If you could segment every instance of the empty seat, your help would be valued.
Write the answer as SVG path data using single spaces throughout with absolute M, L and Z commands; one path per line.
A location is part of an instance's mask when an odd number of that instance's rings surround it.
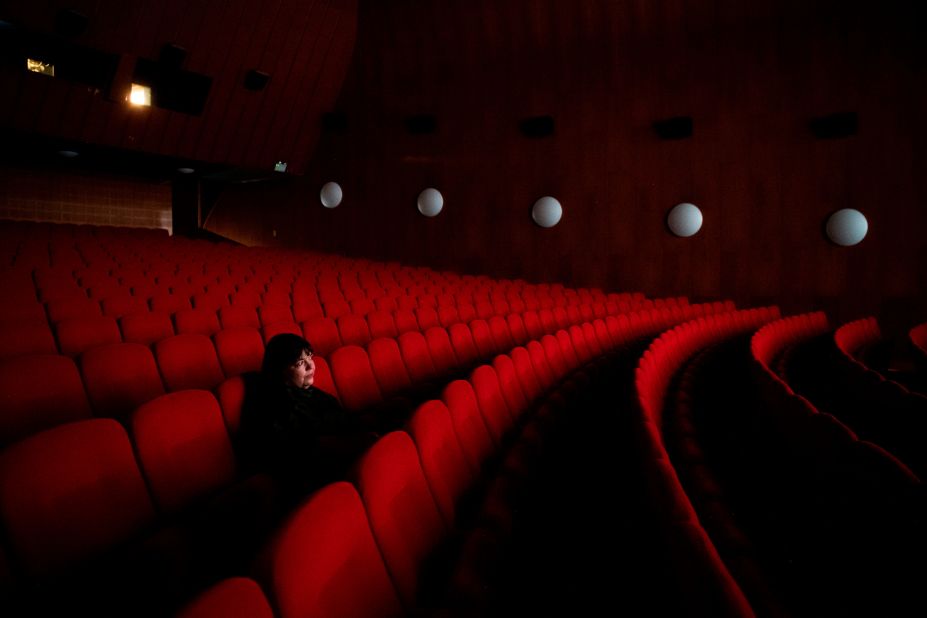
M 438 376 L 437 370 L 430 353 L 425 337 L 420 332 L 408 332 L 400 335 L 398 342 L 402 357 L 413 383 L 429 382 Z
M 95 299 L 88 299 L 85 294 L 80 294 L 63 299 L 49 302 L 46 304 L 46 310 L 48 314 L 49 322 L 53 324 L 63 320 L 79 318 L 90 318 L 102 316 L 102 310 L 99 301 Z
M 457 358 L 453 345 L 446 329 L 442 327 L 435 327 L 428 329 L 425 333 L 425 337 L 437 372 L 439 376 L 445 376 L 458 369 L 461 365 Z
M 208 337 L 220 330 L 219 320 L 215 310 L 202 308 L 180 310 L 174 314 L 174 319 L 175 329 L 177 334 L 197 334 L 204 335 Z
M 76 356 L 94 347 L 114 343 L 118 343 L 122 341 L 120 330 L 114 318 L 110 317 L 100 316 L 92 318 L 74 318 L 63 320 L 56 325 L 59 348 L 62 354 L 69 356 Z
M 230 303 L 228 293 L 220 290 L 213 290 L 215 291 L 197 293 L 192 296 L 192 303 L 194 308 L 217 312 L 220 308 L 229 306 Z
M 101 306 L 104 315 L 119 318 L 126 315 L 131 315 L 148 313 L 150 310 L 147 299 L 129 294 L 128 291 L 124 293 L 108 296 L 101 300 Z
M 255 306 L 235 304 L 220 308 L 218 314 L 222 329 L 227 329 L 241 327 L 246 327 L 258 329 L 261 324 Z
M 372 341 L 367 348 L 367 352 L 371 367 L 383 394 L 387 397 L 394 394 L 409 390 L 412 386 L 412 381 L 401 355 L 400 349 L 396 340 L 392 338 L 379 338 Z
M 220 616 L 224 618 L 274 618 L 274 614 L 269 602 L 260 587 L 254 580 L 242 577 L 233 577 L 220 582 L 200 594 L 177 614 L 178 618 L 215 618 Z
M 514 345 L 523 345 L 530 339 L 524 322 L 519 314 L 511 313 L 506 318 L 509 332 L 513 341 Z
M 481 319 L 471 321 L 469 325 L 473 340 L 481 360 L 490 360 L 500 350 L 497 345 L 487 322 Z
M 499 355 L 493 361 L 492 366 L 498 379 L 500 389 L 504 398 L 511 416 L 516 423 L 520 421 L 532 402 L 529 398 L 523 386 L 511 356 L 507 355 Z
M 355 345 L 364 346 L 371 341 L 371 334 L 366 320 L 362 317 L 358 315 L 349 314 L 340 316 L 337 320 L 337 325 L 341 340 L 343 345 Z
M 206 336 L 189 334 L 175 336 L 158 342 L 155 346 L 155 355 L 160 372 L 168 391 L 175 391 L 187 389 L 200 389 L 211 390 L 220 384 L 225 377 L 220 366 L 213 343 Z
M 264 345 L 260 333 L 254 328 L 248 327 L 227 328 L 218 332 L 212 337 L 220 364 L 226 377 L 236 376 L 246 372 L 260 370 L 264 353 Z
M 474 370 L 470 378 L 480 411 L 497 446 L 503 444 L 506 440 L 515 423 L 515 414 L 511 412 L 502 393 L 498 377 L 494 369 L 488 365 L 481 365 Z
M 450 413 L 444 403 L 438 400 L 432 400 L 421 405 L 413 414 L 409 421 L 408 428 L 420 457 L 422 468 L 432 494 L 448 527 L 454 526 L 457 516 L 459 503 L 475 481 L 474 472 L 467 463 L 454 428 Z
M 294 322 L 294 317 L 290 305 L 286 304 L 264 304 L 258 308 L 261 324 L 265 327 L 272 324 L 283 323 L 290 323 Z M 321 316 L 312 316 L 316 318 Z
M 405 613 L 372 533 L 364 506 L 355 488 L 347 482 L 337 482 L 322 488 L 293 514 L 278 535 L 269 553 L 268 586 L 282 618 L 296 618 L 306 616 L 336 616 L 352 618 L 401 616 Z
M 0 519 L 12 547 L 27 576 L 38 578 L 52 574 L 130 538 L 154 520 L 154 510 L 125 429 L 112 419 L 91 419 L 58 426 L 27 438 L 0 452 Z
M 144 345 L 136 343 L 118 343 L 89 350 L 80 359 L 81 372 L 90 402 L 96 416 L 123 418 L 140 405 L 163 394 L 164 388 L 154 357 L 150 349 Z
M 367 314 L 366 316 L 371 338 L 376 339 L 383 337 L 398 337 L 399 333 L 394 322 L 392 312 L 388 311 L 375 311 Z
M 414 310 L 419 326 L 419 330 L 423 332 L 429 328 L 437 326 L 440 326 L 439 316 L 433 307 L 422 307 L 420 306 Z
M 169 314 L 165 312 L 151 312 L 153 313 L 137 314 L 123 316 L 120 320 L 123 341 L 149 345 L 175 335 L 174 327 Z
M 449 336 L 457 358 L 461 367 L 467 367 L 475 363 L 480 357 L 479 352 L 473 340 L 472 334 L 468 325 L 463 323 L 459 323 L 451 326 L 449 330 Z
M 331 371 L 337 390 L 341 395 L 341 402 L 348 411 L 359 411 L 383 402 L 383 396 L 370 364 L 367 354 L 364 349 L 358 346 L 343 346 L 334 352 L 330 359 Z
M 161 292 L 155 294 L 148 300 L 152 311 L 163 312 L 172 314 L 179 311 L 192 308 L 189 297 L 170 293 Z
M 537 401 L 544 389 L 533 366 L 530 353 L 523 347 L 516 347 L 510 352 L 510 356 L 519 379 L 524 393 L 529 402 Z
M 480 412 L 479 406 L 473 388 L 470 383 L 464 380 L 455 380 L 446 386 L 442 393 L 442 400 L 450 412 L 453 425 L 468 465 L 474 475 L 478 475 L 482 469 L 484 464 L 496 449 L 485 420 Z
M 218 402 L 210 392 L 199 390 L 187 390 L 161 396 L 143 405 L 131 417 L 131 431 L 140 464 L 156 504 L 165 512 L 175 512 L 231 484 L 235 480 L 236 466 L 234 453 Z
M 408 309 L 398 309 L 393 315 L 395 324 L 398 332 L 400 334 L 407 332 L 414 332 L 419 330 L 418 320 L 412 310 Z
M 490 318 L 488 322 L 493 338 L 496 343 L 496 350 L 501 352 L 511 350 L 516 344 L 512 336 L 506 319 L 498 315 Z
M 0 325 L 0 359 L 6 359 L 29 354 L 58 354 L 58 349 L 55 339 L 47 323 L 20 323 L 18 324 L 6 324 Z
M 90 417 L 90 408 L 78 370 L 73 360 L 63 355 L 28 355 L 0 362 L 0 443 L 0 447 L 44 429 L 65 423 Z
M 315 318 L 302 323 L 302 327 L 304 336 L 311 344 L 315 352 L 324 356 L 328 356 L 343 344 L 335 320 L 329 317 L 323 318 Z
M 447 535 L 447 528 L 429 488 L 414 443 L 408 434 L 396 431 L 383 436 L 363 456 L 357 466 L 357 486 L 365 507 L 374 537 L 401 598 L 407 608 L 415 608 L 418 604 L 422 569 L 426 560 L 438 547 Z
M 452 305 L 439 305 L 437 310 L 438 316 L 438 320 L 441 326 L 448 328 L 452 325 L 460 322 L 460 318 L 456 306 Z

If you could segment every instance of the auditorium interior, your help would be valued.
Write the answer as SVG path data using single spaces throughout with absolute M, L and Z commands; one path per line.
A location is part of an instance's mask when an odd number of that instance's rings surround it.
M 927 11 L 915 0 L 193 0 L 0 1 L 0 614 L 218 618 L 350 618 L 565 615 L 797 618 L 927 615 L 927 243 Z M 339 417 L 370 439 L 335 475 L 323 476 L 326 435 L 319 429 L 284 478 L 248 458 L 251 420 L 279 414 L 260 389 L 274 343 L 293 334 L 311 343 L 311 389 L 333 396 Z

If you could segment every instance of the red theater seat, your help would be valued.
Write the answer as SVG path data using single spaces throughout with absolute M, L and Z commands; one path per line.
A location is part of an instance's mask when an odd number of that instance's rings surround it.
M 220 330 L 220 326 L 217 314 L 214 309 L 197 308 L 181 310 L 174 314 L 174 320 L 176 333 L 180 335 L 185 334 L 197 334 L 204 335 L 208 337 Z
M 380 338 L 372 341 L 368 346 L 367 351 L 372 370 L 384 395 L 388 396 L 411 389 L 412 381 L 401 355 L 400 347 L 394 338 Z
M 225 378 L 218 360 L 215 348 L 210 339 L 202 335 L 187 334 L 175 336 L 158 342 L 155 346 L 155 355 L 161 375 L 169 392 L 188 389 L 201 389 L 210 390 L 220 384 Z
M 505 443 L 515 423 L 514 416 L 509 410 L 500 388 L 498 377 L 494 369 L 488 365 L 481 365 L 474 370 L 470 378 L 480 411 L 496 445 L 501 445 Z
M 255 328 L 249 327 L 227 328 L 218 332 L 213 336 L 213 340 L 218 358 L 223 371 L 228 378 L 247 372 L 260 370 L 264 353 L 264 344 L 260 334 Z
M 96 416 L 116 418 L 124 418 L 138 406 L 165 393 L 152 351 L 147 347 L 137 343 L 120 343 L 96 348 L 88 351 L 80 359 L 81 371 L 89 399 Z
M 149 300 L 152 312 L 162 312 L 172 314 L 183 310 L 192 308 L 189 297 L 180 295 L 161 292 L 153 295 Z
M 370 332 L 370 337 L 374 340 L 383 337 L 388 337 L 395 338 L 400 334 L 394 322 L 392 312 L 388 311 L 375 311 L 367 314 L 366 318 Z
M 446 376 L 458 368 L 459 364 L 447 331 L 442 327 L 433 327 L 424 332 L 425 339 L 438 376 Z
M 294 317 L 290 305 L 286 304 L 264 304 L 258 308 L 260 315 L 261 325 L 265 327 L 272 324 L 283 323 L 293 323 Z
M 176 618 L 274 618 L 274 614 L 269 602 L 258 584 L 253 580 L 242 577 L 235 577 L 221 581 L 202 593 L 178 613 Z
M 363 503 L 355 488 L 348 483 L 340 482 L 326 486 L 316 493 L 292 515 L 277 537 L 269 554 L 268 587 L 282 618 L 293 618 L 311 616 L 327 616 L 349 618 L 388 618 L 406 615 L 374 539 Z
M 490 360 L 497 352 L 501 351 L 492 335 L 491 329 L 486 321 L 481 319 L 471 321 L 469 325 L 480 360 Z
M 403 360 L 414 384 L 418 384 L 431 381 L 438 376 L 437 370 L 431 356 L 426 339 L 420 332 L 407 332 L 399 336 L 398 342 Z
M 41 323 L 9 324 L 0 325 L 0 359 L 7 359 L 30 354 L 58 354 L 58 349 L 54 337 L 48 325 Z
M 350 345 L 341 347 L 333 353 L 330 359 L 332 376 L 338 391 L 341 395 L 341 402 L 348 411 L 360 411 L 383 402 L 383 397 L 366 352 L 362 347 Z
M 13 550 L 26 574 L 37 579 L 54 573 L 131 538 L 154 520 L 154 510 L 126 432 L 116 421 L 109 419 L 91 419 L 63 425 L 42 432 L 15 444 L 0 453 L 0 518 Z
M 409 435 L 403 432 L 394 432 L 382 437 L 367 452 L 358 463 L 357 486 L 365 506 L 373 533 L 392 579 L 406 608 L 415 608 L 417 604 L 421 572 L 429 555 L 434 552 L 447 535 L 447 529 L 428 486 L 415 446 Z
M 179 511 L 194 502 L 230 485 L 235 480 L 236 466 L 232 446 L 219 405 L 214 396 L 207 391 L 187 390 L 161 396 L 141 406 L 131 418 L 131 431 L 141 466 L 156 504 L 166 513 Z
M 450 413 L 444 403 L 438 400 L 432 400 L 421 405 L 410 418 L 409 431 L 418 450 L 423 471 L 436 502 L 446 523 L 450 527 L 454 526 L 457 516 L 458 503 L 475 481 L 473 470 L 468 465 L 454 429 Z
M 302 323 L 303 333 L 304 337 L 310 342 L 315 352 L 324 356 L 328 356 L 343 344 L 342 343 L 336 322 L 331 317 L 315 318 Z
M 53 355 L 26 355 L 0 363 L 0 447 L 37 432 L 57 425 L 90 417 L 90 408 L 80 376 L 73 360 L 65 356 Z
M 254 306 L 233 304 L 233 305 L 219 309 L 218 314 L 222 329 L 226 329 L 242 327 L 247 327 L 256 329 L 260 328 L 261 324 L 256 310 Z
M 77 356 L 92 348 L 107 344 L 118 343 L 122 341 L 120 330 L 114 318 L 101 316 L 93 318 L 75 318 L 63 320 L 56 325 L 59 347 L 62 354 L 69 356 Z
M 152 313 L 129 315 L 123 316 L 120 320 L 123 341 L 150 345 L 175 334 L 174 328 L 169 314 L 165 312 L 152 312 Z
M 461 367 L 467 367 L 472 365 L 480 358 L 480 354 L 474 342 L 472 334 L 468 325 L 462 323 L 458 323 L 451 326 L 449 330 L 449 336 L 457 358 Z
M 364 346 L 371 341 L 372 337 L 366 320 L 362 317 L 358 315 L 349 314 L 341 316 L 337 319 L 337 325 L 341 340 L 343 345 L 353 345 Z
M 484 464 L 495 450 L 494 444 L 485 421 L 480 411 L 474 390 L 470 383 L 464 380 L 456 380 L 447 385 L 442 394 L 442 400 L 450 412 L 453 425 L 468 465 L 475 476 L 479 474 Z
M 418 322 L 412 310 L 406 309 L 400 309 L 394 312 L 394 321 L 396 325 L 398 333 L 401 334 L 408 332 L 415 332 L 419 330 Z
M 85 295 L 81 294 L 64 299 L 49 302 L 46 307 L 50 323 L 54 324 L 63 320 L 81 318 L 93 318 L 103 316 L 100 304 L 97 300 L 87 298 Z

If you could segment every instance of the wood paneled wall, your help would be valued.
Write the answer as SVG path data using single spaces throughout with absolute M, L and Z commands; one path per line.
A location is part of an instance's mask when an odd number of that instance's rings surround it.
M 46 222 L 135 227 L 162 228 L 172 231 L 172 201 L 170 184 L 160 183 L 88 172 L 72 172 L 16 167 L 0 167 L 0 218 Z
M 348 132 L 323 136 L 306 176 L 275 187 L 247 187 L 223 196 L 209 223 L 212 230 L 252 243 L 302 246 L 488 274 L 699 298 L 730 298 L 745 304 L 779 303 L 786 312 L 823 308 L 837 321 L 871 313 L 908 320 L 927 314 L 927 183 L 925 45 L 913 3 L 698 0 L 635 1 L 453 0 L 377 2 L 361 2 L 357 50 L 339 105 L 348 120 Z M 859 209 L 870 219 L 869 237 L 856 248 L 838 248 L 824 240 L 823 223 L 830 213 L 845 206 Z M 666 211 L 683 200 L 698 204 L 706 217 L 702 232 L 689 240 L 672 237 L 665 229 Z M 839 140 L 816 140 L 807 126 L 813 117 L 844 111 L 858 112 L 859 135 Z M 561 224 L 541 230 L 530 221 L 530 205 L 543 195 L 555 195 L 565 207 Z M 691 139 L 661 142 L 651 128 L 654 120 L 691 114 L 696 131 Z M 521 118 L 544 114 L 555 117 L 555 136 L 528 140 L 517 131 Z M 416 212 L 416 194 L 430 185 L 444 192 L 445 212 L 430 220 Z M 432 135 L 408 135 L 402 118 L 419 113 L 435 114 L 438 130 Z M 319 206 L 318 189 L 328 179 L 342 183 L 345 203 L 333 211 Z

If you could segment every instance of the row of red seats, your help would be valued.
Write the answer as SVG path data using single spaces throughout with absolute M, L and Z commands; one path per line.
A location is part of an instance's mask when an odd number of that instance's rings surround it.
M 920 562 L 925 546 L 923 526 L 924 489 L 921 480 L 901 461 L 879 444 L 864 439 L 833 414 L 824 412 L 791 388 L 784 373 L 777 373 L 778 359 L 809 341 L 829 339 L 826 315 L 819 312 L 785 318 L 760 329 L 753 337 L 752 348 L 762 405 L 755 410 L 772 444 L 777 444 L 782 470 L 794 473 L 781 482 L 794 484 L 792 492 L 782 498 L 783 524 L 789 522 L 789 537 L 797 540 L 789 559 L 803 565 L 810 578 L 819 573 L 822 577 L 814 579 L 821 608 L 841 613 L 897 615 L 923 613 L 920 584 L 925 574 Z M 820 378 L 825 379 L 829 369 L 820 367 Z M 877 417 L 882 411 L 878 406 L 870 411 Z M 834 409 L 836 415 L 846 411 Z
M 637 368 L 635 378 L 641 415 L 641 436 L 646 446 L 644 463 L 657 512 L 664 513 L 668 531 L 678 540 L 679 562 L 683 564 L 694 562 L 702 566 L 702 580 L 695 582 L 689 581 L 685 588 L 695 607 L 709 608 L 718 615 L 754 616 L 749 602 L 710 539 L 680 481 L 677 468 L 670 462 L 663 437 L 663 411 L 671 380 L 685 361 L 697 351 L 713 343 L 743 332 L 749 332 L 778 316 L 778 308 L 773 307 L 708 316 L 678 326 L 661 334 L 643 355 Z M 692 575 L 687 571 L 678 575 L 684 581 Z
M 438 375 L 457 367 L 465 367 L 478 360 L 573 324 L 568 313 L 541 312 L 503 317 L 452 324 L 449 328 L 424 322 L 410 323 L 404 332 L 383 328 L 376 339 L 361 319 L 357 329 L 363 336 L 352 338 L 347 330 L 339 332 L 338 327 L 356 323 L 352 319 L 337 323 L 326 319 L 307 322 L 302 325 L 283 323 L 263 328 L 262 334 L 252 327 L 242 326 L 219 330 L 211 338 L 197 334 L 173 335 L 168 318 L 161 314 L 123 317 L 122 326 L 129 342 L 106 344 L 104 339 L 83 338 L 96 344 L 81 354 L 77 363 L 67 357 L 50 354 L 27 355 L 0 362 L 0 390 L 6 394 L 0 409 L 0 444 L 7 444 L 41 429 L 90 415 L 123 418 L 128 412 L 158 394 L 188 388 L 214 388 L 222 379 L 260 368 L 264 343 L 279 332 L 293 332 L 312 341 L 320 354 L 318 380 L 325 385 L 331 384 L 324 358 L 345 344 L 366 346 L 383 391 L 393 395 L 401 363 L 396 363 L 395 347 L 403 358 L 412 359 L 411 377 L 432 376 L 438 367 Z M 618 328 L 638 329 L 648 311 L 607 317 L 608 327 L 613 331 Z M 430 356 L 421 353 L 420 341 L 426 342 Z M 58 378 L 49 384 L 48 375 Z M 680 313 L 681 308 L 664 311 Z M 153 350 L 145 345 L 153 341 Z M 114 333 L 110 340 L 119 342 Z
M 255 615 L 386 616 L 420 611 L 447 603 L 455 610 L 486 595 L 488 571 L 498 567 L 506 533 L 514 527 L 519 490 L 525 486 L 525 475 L 546 441 L 557 435 L 551 407 L 541 407 L 527 424 L 524 419 L 534 400 L 565 376 L 642 333 L 625 321 L 623 330 L 594 329 L 588 322 L 571 330 L 575 337 L 547 336 L 543 343 L 534 341 L 475 370 L 468 381 L 456 381 L 445 388 L 442 400 L 425 403 L 412 417 L 406 433 L 393 433 L 380 440 L 359 464 L 355 486 L 341 482 L 322 489 L 294 513 L 269 550 L 268 560 L 255 574 L 263 588 L 254 579 L 236 578 L 224 581 L 203 594 L 181 614 L 186 618 L 222 615 L 236 607 L 247 607 Z M 476 528 L 459 533 L 463 523 L 460 508 L 476 478 L 488 463 L 501 459 L 503 475 L 490 484 Z M 436 567 L 431 558 L 452 538 L 463 537 L 460 563 L 449 569 L 450 594 L 436 596 L 426 575 Z M 665 312 L 652 312 L 646 321 L 649 326 L 673 319 Z M 520 436 L 504 458 L 495 453 L 513 442 L 512 433 Z M 340 568 L 350 562 L 352 569 Z
M 847 358 L 857 362 L 862 362 L 861 357 L 863 350 L 881 342 L 882 337 L 877 320 L 872 316 L 847 323 L 839 327 L 834 334 L 834 340 L 838 348 L 845 354 Z
M 228 429 L 235 430 L 236 399 L 227 397 L 225 385 L 218 391 L 222 408 L 208 392 L 185 391 L 164 395 L 140 407 L 130 418 L 131 441 L 117 423 L 104 419 L 84 420 L 56 427 L 15 444 L 0 454 L 0 511 L 13 544 L 17 563 L 24 567 L 23 577 L 40 579 L 142 532 L 151 521 L 155 510 L 163 514 L 174 513 L 227 485 L 236 475 Z M 603 350 L 598 337 L 609 338 L 607 330 L 587 324 L 575 329 L 573 337 L 547 337 L 548 346 L 535 342 L 474 371 L 470 382 L 456 381 L 445 390 L 450 408 L 459 409 L 460 427 L 471 433 L 460 441 L 475 440 L 471 446 L 484 454 L 488 443 L 501 443 L 514 424 L 505 406 L 525 405 L 525 392 L 515 383 L 529 375 L 535 363 L 549 365 L 566 371 Z M 556 381 L 552 370 L 543 373 L 547 385 Z M 484 408 L 490 416 L 485 421 L 477 419 Z M 446 439 L 439 456 L 448 456 Z M 145 496 L 144 475 L 152 497 Z M 537 384 L 527 392 L 539 392 Z M 480 426 L 485 434 L 473 434 Z M 43 487 L 39 495 L 33 490 Z
M 307 322 L 301 328 L 284 324 L 264 330 L 264 337 L 253 327 L 242 326 L 219 330 L 210 337 L 193 333 L 173 335 L 165 316 L 156 314 L 123 318 L 125 332 L 156 334 L 122 343 L 113 322 L 109 339 L 84 336 L 81 340 L 94 343 L 79 358 L 79 367 L 68 357 L 44 354 L 23 356 L 0 363 L 0 383 L 6 399 L 0 410 L 0 443 L 6 444 L 35 431 L 68 420 L 87 417 L 92 409 L 97 416 L 119 418 L 157 394 L 189 388 L 214 389 L 223 379 L 259 369 L 266 340 L 280 332 L 294 332 L 312 341 L 319 355 L 319 381 L 327 383 L 327 368 L 323 358 L 345 345 L 368 345 L 374 367 L 383 374 L 381 380 L 391 379 L 403 366 L 394 362 L 400 355 L 391 353 L 394 347 L 411 365 L 412 378 L 429 379 L 456 368 L 468 366 L 480 358 L 489 358 L 494 354 L 571 324 L 545 319 L 544 323 L 531 311 L 523 319 L 518 314 L 451 325 L 449 329 L 436 324 L 412 323 L 401 333 L 395 328 L 377 333 L 383 336 L 373 339 L 365 320 L 347 315 L 337 323 L 326 318 Z M 140 323 L 154 317 L 162 317 L 151 326 L 165 325 L 155 332 Z M 153 351 L 142 343 L 154 340 Z M 395 385 L 383 382 L 384 388 L 391 391 Z M 49 384 L 48 375 L 57 377 Z M 344 388 L 351 395 L 356 389 Z

